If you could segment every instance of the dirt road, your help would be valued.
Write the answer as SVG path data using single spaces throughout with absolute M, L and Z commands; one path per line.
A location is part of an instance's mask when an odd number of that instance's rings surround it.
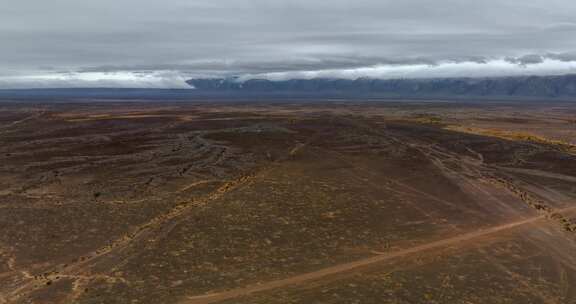
M 258 284 L 248 286 L 223 292 L 197 296 L 191 296 L 181 302 L 181 304 L 209 304 L 262 292 L 319 279 L 328 276 L 354 270 L 358 268 L 395 259 L 430 250 L 443 248 L 456 245 L 460 243 L 495 234 L 518 227 L 536 222 L 547 218 L 547 214 L 489 228 L 484 229 L 441 240 L 435 241 L 405 249 L 395 251 L 364 259 L 349 263 L 333 266 L 316 271 L 279 280 Z M 567 213 L 576 210 L 576 206 L 564 209 L 558 210 L 555 213 Z

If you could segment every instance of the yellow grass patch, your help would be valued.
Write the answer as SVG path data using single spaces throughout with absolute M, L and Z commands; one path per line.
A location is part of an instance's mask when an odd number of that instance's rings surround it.
M 555 146 L 560 149 L 572 153 L 576 153 L 576 145 L 571 144 L 563 141 L 551 139 L 529 133 L 513 131 L 502 130 L 473 127 L 459 126 L 455 125 L 445 126 L 445 129 L 459 132 L 486 136 L 495 137 L 508 140 L 532 142 L 542 144 L 550 145 Z

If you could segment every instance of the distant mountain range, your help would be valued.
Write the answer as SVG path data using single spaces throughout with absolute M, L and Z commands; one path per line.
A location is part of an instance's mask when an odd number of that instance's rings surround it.
M 259 79 L 241 81 L 237 78 L 209 78 L 188 80 L 191 89 L 135 89 L 113 88 L 71 88 L 49 89 L 0 89 L 0 101 L 13 100 L 26 101 L 45 100 L 50 101 L 83 100 L 90 101 L 95 99 L 112 100 L 196 100 L 200 101 L 251 100 L 322 99 L 342 98 L 349 99 L 381 99 L 436 100 L 440 99 L 453 100 L 549 100 L 576 101 L 576 73 L 575 75 L 486 78 L 403 79 L 385 80 L 381 79 L 361 78 L 356 80 L 319 78 L 315 79 L 297 79 L 278 81 Z
M 516 97 L 555 98 L 567 98 L 576 97 L 576 75 L 565 75 L 561 76 L 536 76 L 489 78 L 454 78 L 432 79 L 397 79 L 389 80 L 366 78 L 360 78 L 355 80 L 318 78 L 314 79 L 298 79 L 278 81 L 259 79 L 240 81 L 236 78 L 216 79 L 192 79 L 186 82 L 200 92 L 218 92 L 262 94 L 277 94 L 364 95 L 372 95 L 396 97 L 469 97 L 505 98 Z

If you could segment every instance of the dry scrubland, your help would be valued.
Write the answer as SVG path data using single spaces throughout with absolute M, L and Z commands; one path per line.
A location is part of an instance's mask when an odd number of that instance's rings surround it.
M 42 105 L 7 103 L 0 106 L 0 303 L 182 303 L 275 304 L 294 303 L 437 303 L 576 304 L 576 137 L 576 104 L 487 104 L 411 103 L 242 104 L 96 103 L 87 104 L 62 104 Z

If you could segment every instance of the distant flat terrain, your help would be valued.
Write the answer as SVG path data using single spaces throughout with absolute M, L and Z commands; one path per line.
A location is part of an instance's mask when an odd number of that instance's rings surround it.
M 323 303 L 476 304 L 576 303 L 576 103 L 464 103 L 446 102 L 244 101 L 144 102 L 99 102 L 85 98 L 80 102 L 0 102 L 0 303 L 64 303 L 293 304 Z

